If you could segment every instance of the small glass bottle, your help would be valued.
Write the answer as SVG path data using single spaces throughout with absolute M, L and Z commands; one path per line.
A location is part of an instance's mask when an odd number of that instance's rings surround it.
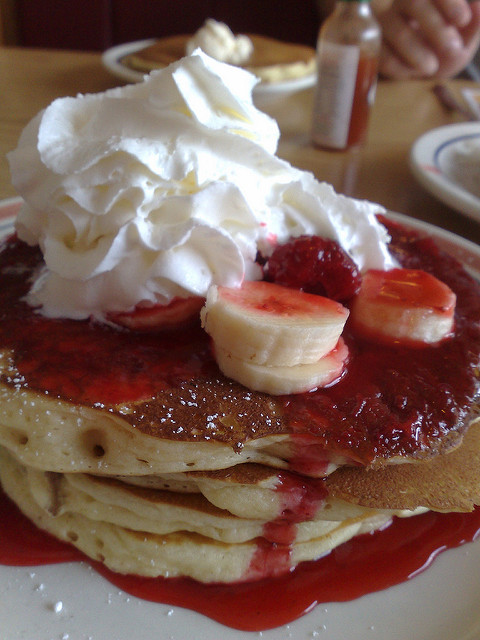
M 326 20 L 320 29 L 317 46 L 318 79 L 314 101 L 311 137 L 315 146 L 341 150 L 363 144 L 366 138 L 370 108 L 374 101 L 378 69 L 378 63 L 381 41 L 381 29 L 372 12 L 369 0 L 339 0 L 332 13 Z

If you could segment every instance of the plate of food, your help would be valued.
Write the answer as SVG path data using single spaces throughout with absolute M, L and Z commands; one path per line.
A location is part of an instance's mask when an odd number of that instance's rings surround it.
M 418 181 L 437 198 L 460 213 L 478 221 L 480 220 L 480 122 L 469 122 L 444 126 L 427 132 L 416 141 L 412 148 L 410 158 L 412 170 Z
M 480 493 L 480 426 L 477 413 L 480 309 L 479 248 L 456 236 L 383 210 L 379 205 L 346 197 L 274 155 L 279 133 L 275 122 L 251 103 L 251 76 L 198 52 L 181 60 L 182 91 L 171 81 L 177 65 L 127 88 L 57 100 L 32 121 L 8 157 L 13 184 L 23 199 L 2 203 L 3 239 L 0 252 L 0 607 L 3 634 L 12 639 L 155 637 L 180 640 L 221 638 L 359 638 L 473 639 L 478 636 Z M 236 89 L 244 80 L 247 88 L 243 99 Z M 168 102 L 157 99 L 174 90 Z
M 265 97 L 292 93 L 312 87 L 316 81 L 316 73 L 315 50 L 309 46 L 281 41 L 261 35 L 235 36 L 225 24 L 209 20 L 196 35 L 178 35 L 157 39 L 148 39 L 117 45 L 105 51 L 102 57 L 104 66 L 117 77 L 128 82 L 140 82 L 145 74 L 163 67 L 183 57 L 196 43 L 210 55 L 219 59 L 229 55 L 235 41 L 240 37 L 247 38 L 250 45 L 244 56 L 240 56 L 236 63 L 254 73 L 260 80 L 254 91 L 255 95 Z M 229 53 L 224 53 L 227 45 Z
M 140 640 L 154 636 L 166 640 L 190 640 L 193 627 L 196 640 L 209 640 L 215 636 L 231 640 L 252 637 L 280 640 L 294 638 L 302 640 L 325 636 L 332 640 L 341 640 L 354 634 L 358 640 L 385 639 L 414 636 L 427 640 L 476 640 L 480 631 L 480 618 L 476 606 L 480 589 L 480 545 L 474 542 L 449 550 L 435 558 L 444 542 L 440 533 L 437 543 L 438 547 L 424 567 L 419 566 L 405 582 L 343 602 L 320 601 L 297 620 L 255 633 L 226 626 L 189 608 L 167 603 L 152 602 L 117 586 L 92 568 L 88 560 L 77 558 L 73 563 L 67 554 L 59 565 L 51 546 L 51 540 L 41 541 L 48 549 L 42 560 L 34 558 L 24 566 L 0 564 L 0 607 L 3 634 L 10 640 L 34 637 L 39 640 L 78 638 L 110 640 L 133 635 Z M 434 239 L 438 245 L 464 262 L 469 272 L 480 280 L 480 251 L 477 246 L 448 232 L 397 214 L 388 214 L 394 221 Z M 13 232 L 14 219 L 21 205 L 21 199 L 15 198 L 0 204 L 0 229 L 3 237 Z M 248 618 L 258 616 L 258 603 L 245 603 L 240 625 L 249 627 Z M 17 532 L 21 546 L 35 544 L 27 522 L 22 522 L 22 530 Z M 7 512 L 4 508 L 0 533 L 3 549 Z M 371 558 L 360 574 L 362 582 L 372 570 Z M 260 598 L 263 607 L 277 610 L 268 599 Z M 392 555 L 393 559 L 401 553 L 396 549 Z M 359 579 L 352 571 L 351 580 Z M 382 560 L 383 571 L 389 571 Z M 415 554 L 410 544 L 409 553 Z

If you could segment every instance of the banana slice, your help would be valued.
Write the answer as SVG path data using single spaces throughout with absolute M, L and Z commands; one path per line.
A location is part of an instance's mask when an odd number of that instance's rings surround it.
M 216 346 L 234 358 L 258 365 L 285 367 L 315 363 L 335 348 L 350 312 L 338 302 L 319 296 L 305 293 L 263 281 L 247 281 L 239 288 L 211 287 L 207 295 L 206 303 L 201 313 L 202 322 L 205 330 L 213 339 Z
M 226 376 L 239 382 L 250 389 L 274 395 L 281 395 L 301 393 L 332 384 L 342 376 L 348 356 L 348 349 L 341 337 L 335 348 L 328 354 L 324 356 L 314 363 L 291 366 L 270 366 L 258 365 L 233 356 L 227 351 L 215 346 L 215 356 L 220 369 Z
M 456 297 L 448 286 L 433 276 L 421 270 L 393 269 L 389 271 L 372 270 L 364 274 L 360 291 L 352 304 L 351 321 L 353 327 L 370 338 L 391 341 L 400 341 L 404 344 L 435 344 L 452 334 L 454 323 L 454 316 Z

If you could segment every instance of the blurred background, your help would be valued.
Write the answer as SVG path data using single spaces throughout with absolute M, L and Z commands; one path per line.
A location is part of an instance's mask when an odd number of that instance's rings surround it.
M 325 0 L 241 0 L 109 0 L 0 0 L 0 43 L 30 47 L 44 47 L 101 51 L 114 45 L 136 40 L 185 33 L 193 33 L 202 25 L 207 17 L 227 23 L 234 33 L 259 33 L 286 41 L 303 43 L 315 46 L 322 6 L 331 4 Z

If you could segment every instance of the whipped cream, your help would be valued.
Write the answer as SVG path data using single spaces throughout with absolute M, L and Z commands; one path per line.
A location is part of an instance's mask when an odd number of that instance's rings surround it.
M 246 62 L 253 52 L 253 44 L 249 37 L 245 35 L 241 35 L 235 36 L 228 26 L 224 23 L 211 19 L 207 19 L 204 24 L 193 36 L 187 43 L 186 48 L 186 54 L 191 55 L 195 49 L 199 48 L 204 52 L 215 59 L 224 62 L 236 65 L 240 65 Z
M 21 135 L 17 149 L 9 154 L 13 184 L 25 200 L 15 225 L 20 238 L 42 249 L 45 265 L 37 275 L 27 299 L 47 317 L 89 318 L 105 319 L 109 312 L 131 311 L 137 305 L 167 304 L 173 297 L 204 296 L 211 285 L 238 287 L 244 280 L 262 277 L 256 261 L 257 251 L 267 256 L 275 243 L 302 234 L 318 234 L 337 239 L 361 269 L 393 267 L 386 243 L 388 238 L 385 228 L 374 219 L 379 206 L 337 195 L 332 188 L 275 156 L 279 135 L 277 123 L 253 106 L 251 94 L 257 79 L 247 71 L 221 63 L 199 51 L 145 78 L 144 82 L 97 94 L 58 99 L 31 121 Z

